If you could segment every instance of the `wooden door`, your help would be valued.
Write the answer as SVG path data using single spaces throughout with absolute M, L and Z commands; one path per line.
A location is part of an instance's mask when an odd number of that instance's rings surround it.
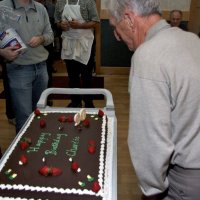
M 96 64 L 96 74 L 100 74 L 100 64 L 101 66 L 100 59 L 100 53 L 101 45 L 100 47 L 101 42 L 100 41 L 101 28 L 100 24 L 102 23 L 100 23 L 96 26 L 95 30 L 96 44 L 96 52 L 95 56 Z M 96 0 L 96 4 L 100 20 L 101 18 L 100 14 L 101 12 L 100 13 L 101 9 L 101 0 Z
M 196 33 L 197 35 L 200 31 L 200 0 L 191 0 L 190 12 L 189 25 L 189 29 L 190 31 Z

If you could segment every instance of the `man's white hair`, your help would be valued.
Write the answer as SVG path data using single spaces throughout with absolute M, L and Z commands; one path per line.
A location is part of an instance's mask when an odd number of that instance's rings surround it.
M 124 9 L 127 8 L 134 11 L 136 13 L 141 16 L 148 16 L 155 13 L 160 14 L 160 0 L 108 0 L 108 8 L 112 16 L 113 15 L 116 19 L 120 20 L 123 14 Z

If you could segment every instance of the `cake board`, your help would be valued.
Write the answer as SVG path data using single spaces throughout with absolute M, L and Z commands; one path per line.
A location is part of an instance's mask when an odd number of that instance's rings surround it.
M 112 119 L 112 136 L 110 144 L 111 151 L 110 152 L 109 159 L 109 163 L 113 163 L 108 167 L 109 180 L 107 184 L 108 186 L 109 184 L 109 191 L 107 195 L 106 200 L 117 200 L 117 120 L 115 114 L 114 105 L 112 97 L 112 95 L 108 90 L 104 89 L 81 89 L 77 88 L 73 89 L 55 88 L 49 88 L 43 92 L 39 101 L 38 102 L 37 106 L 41 111 L 42 112 L 55 112 L 70 111 L 75 112 L 80 110 L 80 108 L 69 108 L 51 107 L 47 106 L 47 99 L 49 95 L 54 94 L 68 94 L 89 95 L 95 95 L 97 94 L 104 95 L 106 100 L 106 106 L 103 108 L 101 108 L 106 115 L 107 117 Z M 12 147 L 16 142 L 17 138 L 22 134 L 21 131 L 20 131 L 12 143 L 3 156 L 0 162 L 1 167 L 1 163 L 6 159 L 7 152 L 8 153 Z M 98 112 L 96 111 L 100 108 L 86 108 L 87 111 L 94 112 Z M 23 130 L 25 126 L 26 128 L 26 123 L 25 123 L 21 130 Z

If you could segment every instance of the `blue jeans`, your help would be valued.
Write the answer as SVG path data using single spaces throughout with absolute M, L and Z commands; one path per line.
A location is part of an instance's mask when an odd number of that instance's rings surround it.
M 18 133 L 30 115 L 36 107 L 38 101 L 42 92 L 47 88 L 48 80 L 48 76 L 46 62 L 41 62 L 41 63 L 30 65 L 19 65 L 7 63 L 7 71 L 10 89 L 12 101 L 13 106 L 16 118 L 16 132 Z

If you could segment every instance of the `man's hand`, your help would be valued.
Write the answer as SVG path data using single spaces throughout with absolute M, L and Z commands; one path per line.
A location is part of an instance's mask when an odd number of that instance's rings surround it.
M 6 59 L 6 60 L 11 61 L 15 60 L 19 55 L 20 53 L 20 51 L 15 51 L 19 48 L 17 46 L 13 46 L 11 47 L 7 47 L 3 49 L 0 49 L 0 55 Z
M 69 30 L 70 26 L 68 21 L 66 20 L 64 20 L 60 22 L 58 26 L 64 31 L 65 31 Z
M 81 27 L 82 23 L 81 23 L 77 20 L 72 19 L 74 20 L 70 21 L 69 20 L 69 24 L 71 28 L 76 29 L 81 29 Z
M 44 43 L 44 39 L 43 36 L 33 36 L 27 44 L 31 47 L 34 47 L 32 48 L 37 47 L 40 45 Z

